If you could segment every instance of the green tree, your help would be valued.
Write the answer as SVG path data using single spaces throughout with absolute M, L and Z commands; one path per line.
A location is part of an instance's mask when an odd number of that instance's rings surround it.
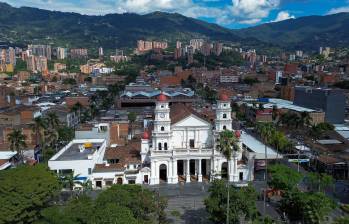
M 31 124 L 30 125 L 33 132 L 35 132 L 36 140 L 36 145 L 39 145 L 41 149 L 41 147 L 44 141 L 44 132 L 47 127 L 47 124 L 45 120 L 40 116 L 33 119 L 33 123 Z
M 18 154 L 21 163 L 23 163 L 23 151 L 27 146 L 25 140 L 26 140 L 26 136 L 22 133 L 22 130 L 18 129 L 13 129 L 13 131 L 7 135 L 7 138 L 10 144 L 10 147 L 11 151 L 16 151 Z
M 218 141 L 217 150 L 222 153 L 227 160 L 227 161 L 231 160 L 232 156 L 235 156 L 235 153 L 239 151 L 240 151 L 240 147 L 238 143 L 239 141 L 235 136 L 233 132 L 228 130 L 226 130 L 219 133 L 219 137 Z
M 164 198 L 158 197 L 152 192 L 146 189 L 141 186 L 135 185 L 115 185 L 110 188 L 102 192 L 98 197 L 96 201 L 96 206 L 102 206 L 106 204 L 113 203 L 119 206 L 125 207 L 129 208 L 132 212 L 134 217 L 142 223 L 150 223 L 158 221 L 163 224 L 164 217 L 159 217 L 159 214 L 164 214 L 164 209 L 167 203 Z
M 306 178 L 307 181 L 309 186 L 310 186 L 310 190 L 314 191 L 323 192 L 325 191 L 325 189 L 333 185 L 334 184 L 334 180 L 333 177 L 324 173 L 319 173 L 311 172 L 313 173 L 309 173 Z
M 102 205 L 97 206 L 95 202 L 89 197 L 84 195 L 77 198 L 71 200 L 64 206 L 53 206 L 42 210 L 41 214 L 41 218 L 38 224 L 62 224 L 60 223 L 69 224 L 96 224 L 100 223 L 107 224 L 113 224 L 117 223 L 124 224 L 135 224 L 142 223 L 137 221 L 133 215 L 132 211 L 128 208 L 123 206 L 119 206 L 115 203 L 109 203 Z
M 270 144 L 274 146 L 276 149 L 277 153 L 277 157 L 278 159 L 279 151 L 284 152 L 287 146 L 289 141 L 288 140 L 286 136 L 281 132 L 275 130 L 274 132 L 273 130 L 270 140 Z
M 77 115 L 79 118 L 80 121 L 81 119 L 81 114 L 84 108 L 82 104 L 79 102 L 76 103 L 76 105 L 75 103 L 71 109 L 72 112 L 77 113 Z
M 284 165 L 276 164 L 274 165 L 269 166 L 268 171 L 271 177 L 269 180 L 269 185 L 275 189 L 284 190 L 290 190 L 297 186 L 298 183 L 302 180 L 303 176 L 303 175 Z
M 257 195 L 253 187 L 249 186 L 244 188 L 234 188 L 233 186 L 229 186 L 229 194 L 228 193 L 225 182 L 222 180 L 215 180 L 212 184 L 209 189 L 209 197 L 205 199 L 205 203 L 206 209 L 210 216 L 209 219 L 215 223 L 226 223 L 227 219 L 227 212 L 229 212 L 229 223 L 239 223 L 240 216 L 244 215 L 246 221 L 254 221 L 257 217 L 257 211 L 255 203 L 257 199 Z M 229 201 L 235 202 L 229 204 L 229 210 L 227 210 L 227 202 L 228 194 L 229 196 Z
M 48 206 L 50 201 L 59 193 L 60 185 L 55 174 L 48 170 L 48 168 L 42 165 L 37 165 L 32 167 L 26 166 L 21 166 L 14 169 L 6 170 L 0 172 L 0 205 L 0 223 L 31 223 L 39 217 L 40 210 Z
M 74 129 L 72 128 L 70 128 L 66 126 L 60 126 L 57 131 L 58 131 L 58 136 L 59 136 L 58 140 L 64 142 L 70 142 L 73 138 L 74 140 L 75 134 Z
M 71 78 L 67 78 L 63 80 L 62 84 L 69 85 L 76 85 L 77 83 L 75 79 Z
M 321 193 L 317 193 L 301 192 L 296 189 L 292 189 L 294 190 L 284 192 L 283 198 L 281 202 L 281 208 L 288 216 L 290 220 L 297 221 L 303 221 L 304 223 L 315 224 L 321 223 L 328 214 L 335 208 L 336 204 L 329 198 L 325 194 Z
M 309 113 L 305 111 L 301 112 L 300 116 L 301 126 L 304 127 L 309 127 L 311 125 L 312 119 Z
M 348 224 L 349 222 L 349 216 L 343 216 L 345 217 L 340 217 L 334 220 L 333 224 Z
M 115 203 L 111 203 L 107 204 L 102 207 L 97 207 L 94 212 L 93 218 L 90 222 L 91 224 L 95 223 L 116 224 L 114 223 L 121 224 L 137 224 L 139 223 L 135 217 L 134 219 L 132 212 L 129 208 L 116 205 Z

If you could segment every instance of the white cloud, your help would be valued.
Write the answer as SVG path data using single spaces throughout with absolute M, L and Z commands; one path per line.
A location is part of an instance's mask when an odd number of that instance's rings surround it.
M 217 2 L 220 0 L 203 0 L 199 1 L 195 0 L 3 0 L 14 6 L 28 6 L 51 10 L 55 10 L 69 12 L 74 12 L 91 15 L 99 15 L 111 13 L 122 13 L 129 12 L 141 14 L 149 13 L 154 11 L 177 12 L 189 17 L 198 18 L 208 18 L 220 24 L 225 25 L 236 23 L 245 24 L 255 24 L 260 22 L 265 18 L 269 16 L 270 11 L 277 8 L 280 4 L 280 0 L 231 0 L 231 3 L 227 3 L 224 5 L 217 6 L 217 5 L 212 6 L 209 2 Z
M 232 3 L 231 12 L 233 16 L 237 17 L 237 19 L 243 21 L 247 21 L 250 23 L 256 23 L 260 21 L 264 18 L 269 16 L 270 11 L 277 8 L 280 4 L 280 0 L 232 0 Z
M 343 6 L 345 7 L 334 8 L 330 10 L 327 14 L 330 14 L 328 15 L 333 14 L 345 12 L 349 12 L 349 6 Z
M 280 11 L 277 15 L 276 19 L 271 22 L 277 22 L 290 19 L 294 19 L 295 17 L 294 15 L 290 15 L 289 12 L 285 11 Z

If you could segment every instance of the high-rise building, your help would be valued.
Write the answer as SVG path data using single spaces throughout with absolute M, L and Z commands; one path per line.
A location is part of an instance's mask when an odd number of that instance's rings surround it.
M 174 59 L 178 59 L 181 58 L 182 54 L 182 49 L 180 48 L 176 48 L 174 51 Z
M 70 52 L 70 57 L 73 58 L 77 58 L 75 59 L 82 58 L 87 58 L 88 56 L 88 50 L 84 48 L 80 48 L 76 49 L 71 49 Z
M 57 50 L 57 59 L 62 60 L 67 58 L 68 54 L 68 49 L 66 48 L 58 47 Z
M 179 41 L 177 41 L 176 44 L 176 48 L 178 49 L 182 47 L 182 43 Z
M 295 89 L 294 104 L 300 106 L 310 108 L 316 110 L 321 110 L 325 112 L 325 121 L 334 124 L 340 124 L 344 122 L 345 114 L 345 104 L 346 106 L 345 96 L 343 90 L 338 89 L 320 88 L 316 88 L 305 86 L 296 86 Z
M 194 48 L 192 46 L 188 46 L 187 49 L 187 62 L 188 64 L 192 64 L 194 61 Z
M 163 42 L 157 41 L 150 41 L 138 40 L 137 43 L 137 51 L 140 52 L 148 51 L 154 49 L 166 49 L 168 47 L 168 43 L 164 41 Z
M 9 49 L 0 49 L 0 63 L 3 64 L 10 64 L 15 65 L 16 63 L 16 58 L 15 49 L 11 47 L 7 48 Z
M 290 54 L 289 57 L 289 61 L 295 61 L 296 57 L 296 55 L 294 54 Z
M 204 40 L 202 39 L 191 39 L 190 42 L 190 46 L 192 46 L 194 51 L 194 52 L 198 50 L 200 50 L 200 49 L 204 43 Z
M 212 50 L 214 54 L 218 56 L 222 53 L 223 49 L 223 44 L 218 42 L 214 42 L 213 44 L 213 48 Z
M 103 57 L 104 56 L 104 52 L 102 47 L 100 47 L 98 51 L 99 53 L 99 57 Z
M 33 55 L 37 56 L 41 56 L 45 57 L 49 60 L 51 60 L 52 51 L 51 50 L 51 46 L 49 45 L 28 45 L 28 50 L 30 50 Z
M 26 61 L 27 63 L 27 69 L 33 72 L 47 72 L 48 70 L 48 61 L 46 57 L 42 56 L 37 56 L 32 55 L 28 56 Z
M 303 51 L 299 50 L 296 51 L 296 56 L 300 58 L 304 57 L 303 56 Z
M 207 42 L 204 42 L 200 49 L 200 52 L 205 56 L 209 56 L 211 52 L 211 43 Z

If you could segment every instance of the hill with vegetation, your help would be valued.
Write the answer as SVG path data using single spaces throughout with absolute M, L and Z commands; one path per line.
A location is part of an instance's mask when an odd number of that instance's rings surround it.
M 254 37 L 261 41 L 268 43 L 272 43 L 282 48 L 293 50 L 299 49 L 312 50 L 318 50 L 319 46 L 342 47 L 348 47 L 349 43 L 349 13 L 340 13 L 336 14 L 323 16 L 312 16 L 302 17 L 295 19 L 291 19 L 279 22 L 267 23 L 259 26 L 238 30 L 234 33 L 242 38 Z
M 172 42 L 179 40 L 187 40 L 191 38 L 205 38 L 213 40 L 237 41 L 241 40 L 230 29 L 224 28 L 214 24 L 191 18 L 175 13 L 170 13 L 156 12 L 144 15 L 128 13 L 122 14 L 110 14 L 102 16 L 91 16 L 72 13 L 58 12 L 26 7 L 16 8 L 4 3 L 0 3 L 0 31 L 0 42 L 5 43 L 50 43 L 63 46 L 87 47 L 92 46 L 102 46 L 106 48 L 125 47 L 135 46 L 138 39 L 159 40 L 166 40 Z

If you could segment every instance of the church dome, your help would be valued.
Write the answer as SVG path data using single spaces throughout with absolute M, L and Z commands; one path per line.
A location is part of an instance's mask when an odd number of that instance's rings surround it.
M 157 100 L 161 102 L 166 101 L 167 101 L 167 98 L 165 94 L 161 93 L 157 98 Z
M 220 93 L 219 100 L 222 101 L 229 101 L 229 97 L 225 94 L 223 92 L 221 95 Z
M 149 139 L 150 136 L 149 135 L 148 131 L 144 131 L 144 133 L 142 135 L 142 139 Z
M 236 138 L 240 138 L 241 136 L 241 131 L 240 130 L 236 130 L 235 132 L 235 136 Z

